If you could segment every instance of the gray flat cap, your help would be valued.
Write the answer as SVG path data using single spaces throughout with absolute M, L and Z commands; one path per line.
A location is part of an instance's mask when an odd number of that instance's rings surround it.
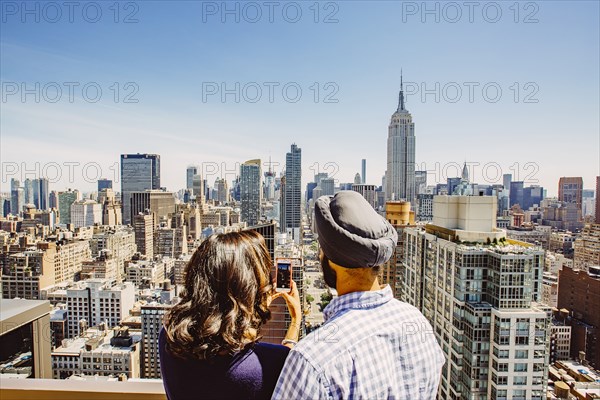
M 398 236 L 395 228 L 373 209 L 371 205 L 358 193 L 354 191 L 340 191 L 334 196 L 321 196 L 315 203 L 315 224 L 318 235 L 318 241 L 324 253 L 332 262 L 347 268 L 361 268 L 381 265 L 390 259 L 397 243 Z

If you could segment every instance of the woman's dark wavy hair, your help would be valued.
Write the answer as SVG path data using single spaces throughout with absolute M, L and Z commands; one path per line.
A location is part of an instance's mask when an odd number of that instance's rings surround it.
M 212 235 L 201 244 L 192 257 L 185 270 L 185 287 L 181 294 L 181 301 L 166 314 L 164 322 L 168 348 L 171 353 L 182 358 L 211 359 L 218 355 L 232 354 L 259 340 L 259 328 L 271 317 L 267 305 L 267 300 L 272 288 L 270 276 L 272 261 L 265 244 L 263 236 L 253 230 L 223 234 Z

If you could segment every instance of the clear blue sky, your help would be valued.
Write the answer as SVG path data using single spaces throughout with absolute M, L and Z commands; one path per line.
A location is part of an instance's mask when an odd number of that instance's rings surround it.
M 424 13 L 422 2 L 362 1 L 275 3 L 271 21 L 268 2 L 226 3 L 232 13 L 223 13 L 223 2 L 173 1 L 120 2 L 118 16 L 113 2 L 79 3 L 71 12 L 60 1 L 61 12 L 40 2 L 2 2 L 0 73 L 2 82 L 1 127 L 2 191 L 7 190 L 14 165 L 34 170 L 36 161 L 49 175 L 56 175 L 56 164 L 62 165 L 62 178 L 50 187 L 58 191 L 70 186 L 92 191 L 98 165 L 105 177 L 114 178 L 120 153 L 150 152 L 162 155 L 162 184 L 172 191 L 184 187 L 186 165 L 207 163 L 205 168 L 220 169 L 209 177 L 211 185 L 219 174 L 231 179 L 237 163 L 256 158 L 283 163 L 291 142 L 303 148 L 303 185 L 312 177 L 316 165 L 327 166 L 342 183 L 352 181 L 362 158 L 367 159 L 367 183 L 380 184 L 385 169 L 387 126 L 397 103 L 401 67 L 406 87 L 417 94 L 407 94 L 407 107 L 413 116 L 417 140 L 417 162 L 430 171 L 429 185 L 459 174 L 452 166 L 466 162 L 478 163 L 472 174 L 478 183 L 493 182 L 499 166 L 503 173 L 519 172 L 519 178 L 542 185 L 555 196 L 559 176 L 583 176 L 585 188 L 592 188 L 600 168 L 599 83 L 599 1 L 478 2 L 471 15 L 462 1 L 460 11 L 446 3 L 426 3 L 437 15 Z M 240 83 L 240 101 L 235 103 L 235 94 L 208 94 L 223 83 L 233 90 Z M 94 86 L 82 94 L 82 87 L 93 81 L 103 92 L 98 102 L 85 101 L 96 97 Z M 22 96 L 23 87 L 35 90 L 39 82 L 39 103 L 31 93 Z M 422 87 L 434 91 L 438 82 L 439 103 L 434 92 L 421 97 Z M 300 99 L 293 104 L 296 86 L 303 90 Z M 68 82 L 74 82 L 73 97 L 69 99 Z M 257 102 L 255 84 L 263 90 Z M 269 85 L 273 85 L 273 102 L 269 101 Z M 473 85 L 473 102 L 469 101 L 469 85 Z M 487 165 L 487 178 L 482 176 L 482 166 Z M 262 14 L 255 24 L 257 6 Z M 498 87 L 503 93 L 493 102 Z M 72 163 L 71 178 L 65 163 Z M 129 94 L 137 103 L 125 102 Z

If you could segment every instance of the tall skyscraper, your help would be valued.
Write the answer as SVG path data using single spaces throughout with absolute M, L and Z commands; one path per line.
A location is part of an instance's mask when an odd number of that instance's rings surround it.
M 33 182 L 31 179 L 27 178 L 24 182 L 24 188 L 25 204 L 34 204 L 33 195 Z
M 406 110 L 404 102 L 404 96 L 401 76 L 401 82 L 398 107 L 392 116 L 388 129 L 387 152 L 386 189 L 385 187 L 386 199 L 391 200 L 405 200 L 410 202 L 414 207 L 416 198 L 415 191 L 415 140 L 414 125 L 411 114 Z
M 291 144 L 291 150 L 286 155 L 286 167 L 285 174 L 286 182 L 284 196 L 285 194 L 285 219 L 282 220 L 282 224 L 286 231 L 289 233 L 296 243 L 300 243 L 301 237 L 301 212 L 302 208 L 301 199 L 301 149 L 295 144 Z
M 186 189 L 192 190 L 193 188 L 193 179 L 194 175 L 198 175 L 198 168 L 195 166 L 188 166 L 186 170 Z
M 361 166 L 361 182 L 362 184 L 366 184 L 366 159 L 362 159 Z
M 131 193 L 149 190 L 155 190 L 160 189 L 160 156 L 156 154 L 136 154 L 121 154 L 121 194 L 122 198 L 123 224 L 132 224 L 131 207 Z
M 20 185 L 20 181 L 13 178 L 11 180 L 11 202 L 10 200 L 11 208 L 11 214 L 18 215 L 23 212 L 23 207 L 25 203 L 25 193 L 24 189 Z
M 34 203 L 37 209 L 42 210 L 47 210 L 49 207 L 49 180 L 45 178 L 33 179 L 33 197 Z
M 248 160 L 240 166 L 240 186 L 241 208 L 241 220 L 247 222 L 249 226 L 257 225 L 260 220 L 260 210 L 262 197 L 261 174 L 261 159 L 256 159 L 252 160 Z

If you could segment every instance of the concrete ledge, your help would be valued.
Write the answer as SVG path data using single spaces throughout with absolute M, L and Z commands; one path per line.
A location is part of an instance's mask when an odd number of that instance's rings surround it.
M 162 381 L 134 382 L 115 382 L 83 380 L 21 379 L 14 379 L 0 378 L 0 399 L 5 400 L 79 400 L 83 399 L 98 400 L 102 399 L 113 400 L 167 400 Z

